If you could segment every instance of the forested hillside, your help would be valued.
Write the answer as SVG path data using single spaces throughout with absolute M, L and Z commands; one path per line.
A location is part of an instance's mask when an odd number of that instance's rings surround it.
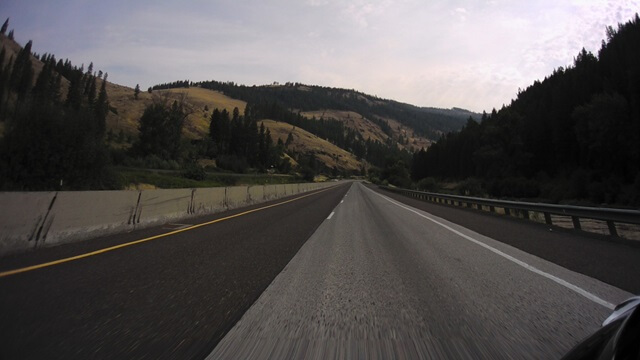
M 212 81 L 195 83 L 185 80 L 152 86 L 149 90 L 154 92 L 172 89 L 200 88 L 218 91 L 229 97 L 247 102 L 252 116 L 258 119 L 270 119 L 284 122 L 300 128 L 345 150 L 376 167 L 383 168 L 388 163 L 402 162 L 403 166 L 408 166 L 412 152 L 429 145 L 429 139 L 434 139 L 449 131 L 457 131 L 468 118 L 478 118 L 479 115 L 460 109 L 450 109 L 420 108 L 410 105 L 382 99 L 351 90 L 339 89 L 288 83 L 284 85 L 248 86 Z M 334 169 L 323 162 L 324 166 L 320 166 L 319 171 L 326 173 L 337 173 Z M 354 115 L 353 120 L 331 116 L 341 112 Z M 354 172 L 345 168 L 338 168 L 338 173 L 346 174 Z M 366 127 L 374 130 L 375 134 L 362 130 Z M 302 155 L 307 157 L 311 154 L 290 154 L 294 157 Z
M 0 54 L 0 125 L 3 131 L 0 140 L 0 190 L 39 190 L 61 188 L 89 189 L 114 187 L 114 176 L 108 167 L 109 153 L 104 141 L 108 103 L 106 88 L 107 75 L 94 70 L 92 64 L 86 69 L 72 65 L 69 60 L 57 60 L 52 54 L 32 55 L 30 41 L 22 48 L 13 41 L 13 30 L 6 35 L 7 21 L 0 32 L 1 47 Z
M 414 154 L 412 174 L 415 181 L 428 177 L 459 180 L 474 178 L 466 189 L 477 194 L 487 193 L 492 196 L 541 198 L 554 201 L 587 200 L 593 203 L 640 205 L 640 20 L 636 14 L 635 19 L 615 29 L 609 26 L 606 39 L 596 57 L 583 49 L 576 57 L 573 65 L 566 68 L 559 68 L 542 81 L 537 81 L 519 94 L 511 104 L 486 116 L 481 123 L 469 121 L 459 133 L 449 133 L 428 149 Z
M 328 109 L 336 110 L 353 111 L 376 123 L 384 129 L 388 127 L 387 118 L 393 119 L 414 129 L 418 134 L 433 140 L 437 139 L 441 134 L 459 130 L 470 116 L 478 119 L 480 115 L 460 109 L 450 109 L 422 108 L 390 100 L 382 99 L 352 90 L 314 86 L 295 83 L 278 84 L 262 86 L 250 86 L 240 85 L 230 82 L 207 81 L 194 83 L 187 81 L 179 81 L 172 83 L 157 85 L 151 89 L 155 90 L 179 87 L 197 86 L 222 92 L 227 96 L 255 104 L 276 104 L 290 110 L 297 111 L 310 111 Z
M 181 178 L 200 182 L 213 177 L 209 173 L 249 173 L 271 175 L 277 172 L 291 179 L 313 180 L 316 175 L 337 176 L 363 175 L 368 172 L 381 179 L 395 179 L 406 185 L 409 181 L 408 169 L 413 151 L 427 146 L 442 134 L 458 130 L 465 120 L 479 115 L 460 109 L 421 108 L 348 90 L 293 84 L 248 87 L 212 81 L 197 83 L 182 81 L 151 87 L 147 92 L 107 82 L 107 74 L 93 68 L 93 64 L 78 66 L 49 54 L 33 54 L 31 40 L 23 48 L 13 40 L 13 29 L 7 35 L 8 19 L 1 32 L 0 77 L 0 190 L 109 189 L 170 183 L 174 186 L 198 186 Z M 164 180 L 157 182 L 141 170 L 163 171 Z

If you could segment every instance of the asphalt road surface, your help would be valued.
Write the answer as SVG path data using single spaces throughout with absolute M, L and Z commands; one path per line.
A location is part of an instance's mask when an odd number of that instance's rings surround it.
M 245 212 L 286 201 L 279 200 L 229 212 L 136 232 L 44 249 L 35 252 L 0 259 L 0 274 L 6 271 L 86 253 L 168 232 L 184 226 L 242 214 L 210 225 L 58 265 L 7 276 L 0 276 L 0 359 L 203 359 L 255 301 L 339 202 L 350 185 L 342 185 L 331 189 L 293 197 L 297 200 L 250 213 Z
M 51 248 L 0 259 L 0 359 L 319 359 L 524 358 L 537 359 L 558 358 L 599 326 L 613 305 L 630 296 L 637 283 L 629 279 L 640 259 L 639 250 L 569 232 L 550 233 L 542 226 L 453 208 L 435 207 L 397 196 L 403 203 L 353 182 L 322 191 L 165 226 Z M 160 235 L 181 228 L 182 232 L 64 263 L 10 275 L 6 272 Z M 205 226 L 190 228 L 186 226 L 216 221 Z M 574 252 L 587 259 L 572 260 Z
M 217 346 L 207 359 L 350 359 L 354 358 L 381 359 L 438 359 L 442 358 L 467 359 L 557 359 L 599 326 L 614 305 L 632 295 L 602 282 L 569 270 L 430 214 L 407 206 L 355 183 L 342 201 L 236 325 Z

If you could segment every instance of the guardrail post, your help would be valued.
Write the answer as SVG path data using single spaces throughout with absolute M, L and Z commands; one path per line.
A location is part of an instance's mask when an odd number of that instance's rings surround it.
M 574 228 L 574 229 L 579 230 L 581 230 L 581 226 L 579 218 L 575 216 L 571 216 Z
M 545 212 L 544 215 L 545 219 L 545 223 L 549 225 L 553 225 L 552 220 L 550 213 Z
M 523 213 L 523 217 L 527 220 L 530 220 L 529 213 L 529 211 L 525 210 L 523 210 L 522 213 Z
M 615 224 L 613 221 L 609 220 L 607 223 L 609 229 L 610 235 L 617 237 L 618 237 L 617 228 L 616 230 Z
M 511 214 L 510 209 L 505 207 L 504 209 L 503 207 L 505 215 L 510 216 Z
M 495 207 L 493 206 L 489 206 L 489 211 L 493 213 L 495 212 Z

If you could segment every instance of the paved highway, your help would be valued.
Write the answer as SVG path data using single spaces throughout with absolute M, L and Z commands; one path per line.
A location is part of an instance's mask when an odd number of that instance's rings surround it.
M 407 206 L 355 183 L 341 202 L 251 308 L 210 354 L 209 359 L 258 359 L 395 358 L 544 359 L 559 358 L 574 345 L 598 327 L 611 310 L 612 305 L 629 297 L 629 293 L 583 275 L 576 273 L 432 215 Z
M 640 250 L 568 232 L 549 232 L 544 226 L 458 209 L 431 205 L 374 191 L 357 182 L 322 191 L 165 226 L 0 258 L 0 359 L 171 359 L 394 358 L 557 358 L 600 325 L 614 304 L 632 295 L 619 288 L 634 291 L 637 282 L 626 280 L 640 261 Z M 587 259 L 572 261 L 572 250 Z
M 350 185 L 343 185 L 328 190 L 258 205 L 252 207 L 141 231 L 39 250 L 35 252 L 0 259 L 0 359 L 203 359 L 254 302 L 339 202 Z M 56 265 L 6 276 L 7 271 L 95 252 L 143 239 L 150 240 Z M 159 238 L 153 237 L 195 224 L 213 222 L 217 222 Z

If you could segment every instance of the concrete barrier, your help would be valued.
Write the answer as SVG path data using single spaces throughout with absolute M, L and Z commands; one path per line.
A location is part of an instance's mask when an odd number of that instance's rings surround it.
M 249 195 L 247 186 L 236 186 L 232 187 L 226 187 L 226 201 L 228 209 L 233 209 L 241 207 L 249 204 Z
M 0 254 L 35 248 L 38 244 L 43 232 L 51 223 L 46 219 L 50 208 L 55 201 L 55 192 L 21 192 L 17 193 L 0 193 Z
M 195 214 L 206 214 L 220 212 L 227 209 L 226 200 L 226 188 L 223 187 L 219 188 L 200 188 L 196 189 L 193 207 Z
M 165 189 L 163 190 L 146 190 L 141 192 L 141 200 L 137 211 L 136 224 L 148 225 L 170 221 L 180 218 L 186 217 L 195 213 L 194 201 L 196 189 Z
M 278 185 L 266 185 L 264 189 L 264 197 L 266 201 L 275 199 L 278 197 L 277 186 Z
M 330 186 L 337 183 L 287 184 L 244 186 L 217 188 L 110 191 L 46 192 L 8 192 L 0 193 L 0 255 L 25 251 L 37 248 L 113 234 L 196 216 L 214 213 L 293 195 Z
M 288 196 L 289 195 L 297 194 L 297 188 L 295 188 L 293 184 L 285 184 L 285 192 Z
M 136 207 L 141 196 L 141 192 L 137 191 L 85 191 L 83 192 L 58 192 L 56 201 L 49 214 L 48 219 L 51 223 L 50 227 L 42 235 L 42 245 L 48 246 L 61 243 L 125 231 L 132 228 L 133 224 L 137 221 Z
M 250 186 L 248 189 L 249 202 L 253 204 L 263 202 L 265 199 L 265 186 L 261 185 L 256 185 L 254 186 Z

